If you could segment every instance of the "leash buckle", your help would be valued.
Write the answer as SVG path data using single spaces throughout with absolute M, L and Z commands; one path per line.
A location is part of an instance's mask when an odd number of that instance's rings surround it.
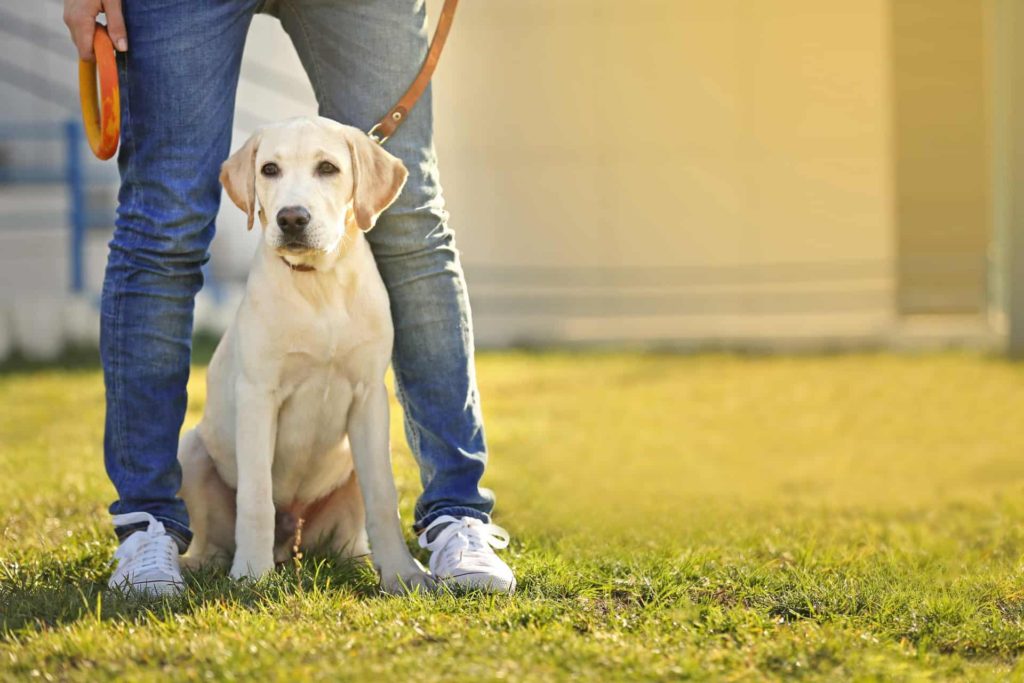
M 389 136 L 381 136 L 378 132 L 381 127 L 381 123 L 377 123 L 369 130 L 367 134 L 369 138 L 378 144 L 383 145 L 389 138 Z
M 437 23 L 434 35 L 422 65 L 414 80 L 398 101 L 381 120 L 372 127 L 367 134 L 370 138 L 382 146 L 402 123 L 428 86 L 439 59 L 453 21 L 455 11 L 459 0 L 445 0 Z M 386 133 L 380 133 L 383 127 Z

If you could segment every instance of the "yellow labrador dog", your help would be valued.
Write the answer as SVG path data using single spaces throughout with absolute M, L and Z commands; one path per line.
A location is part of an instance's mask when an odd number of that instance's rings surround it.
M 325 543 L 344 556 L 365 555 L 370 549 L 384 589 L 390 592 L 430 588 L 434 582 L 407 550 L 400 525 L 389 451 L 389 410 L 384 378 L 392 351 L 393 331 L 387 294 L 364 234 L 399 194 L 408 174 L 402 163 L 357 129 L 323 118 L 293 120 L 258 131 L 224 163 L 220 179 L 233 203 L 248 214 L 250 230 L 257 215 L 263 232 L 236 318 L 220 342 L 209 367 L 206 409 L 200 424 L 182 438 L 178 456 L 183 470 L 182 492 L 195 534 L 185 562 L 188 567 L 231 558 L 231 577 L 260 577 L 289 556 L 300 519 L 302 547 Z

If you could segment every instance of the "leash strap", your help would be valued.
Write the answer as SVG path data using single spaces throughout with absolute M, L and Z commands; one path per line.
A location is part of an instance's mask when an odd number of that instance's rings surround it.
M 434 35 L 424 62 L 412 83 L 395 105 L 369 130 L 368 136 L 379 144 L 384 144 L 404 121 L 422 95 L 430 81 L 438 63 L 452 24 L 458 0 L 445 0 Z

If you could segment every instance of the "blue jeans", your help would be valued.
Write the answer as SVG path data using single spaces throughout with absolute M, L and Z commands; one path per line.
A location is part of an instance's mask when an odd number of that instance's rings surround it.
M 260 9 L 276 14 L 293 41 L 316 93 L 320 114 L 365 130 L 398 99 L 420 66 L 428 43 L 423 0 L 286 0 L 261 3 L 257 0 L 135 0 L 123 4 L 131 49 L 120 61 L 122 140 L 118 159 L 121 181 L 115 233 L 111 243 L 101 303 L 101 351 L 106 387 L 105 464 L 120 499 L 109 508 L 113 515 L 141 510 L 155 515 L 185 548 L 191 537 L 186 509 L 177 494 L 180 484 L 177 445 L 186 407 L 186 384 L 189 376 L 194 297 L 200 289 L 220 199 L 219 166 L 229 153 L 235 95 L 244 43 L 252 15 Z M 442 197 L 433 142 L 430 90 L 386 147 L 408 167 L 410 177 L 400 197 L 367 235 L 390 296 L 395 332 L 393 367 L 409 445 L 419 464 L 424 490 L 416 505 L 414 530 L 420 531 L 441 515 L 469 516 L 488 521 L 494 494 L 478 485 L 486 463 L 486 448 L 474 368 L 472 324 L 465 281 Z M 119 528 L 121 538 L 133 529 Z

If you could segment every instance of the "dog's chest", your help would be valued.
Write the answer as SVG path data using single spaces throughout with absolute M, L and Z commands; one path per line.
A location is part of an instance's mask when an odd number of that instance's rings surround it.
M 299 339 L 284 360 L 283 376 L 288 378 L 281 386 L 282 400 L 277 423 L 277 433 L 273 471 L 274 500 L 285 503 L 318 498 L 347 479 L 353 467 L 347 443 L 348 418 L 353 402 L 361 399 L 372 381 L 383 382 L 383 377 L 374 379 L 364 375 L 367 369 L 378 363 L 368 363 L 367 355 L 375 353 L 376 345 L 356 335 L 340 321 L 325 321 L 304 333 L 309 336 Z
M 346 480 L 353 468 L 352 461 L 346 439 L 348 413 L 352 402 L 364 388 L 333 372 L 326 372 L 319 377 L 313 377 L 295 388 L 293 392 L 282 404 L 279 412 L 273 472 L 274 499 L 285 504 L 297 500 L 314 500 Z

